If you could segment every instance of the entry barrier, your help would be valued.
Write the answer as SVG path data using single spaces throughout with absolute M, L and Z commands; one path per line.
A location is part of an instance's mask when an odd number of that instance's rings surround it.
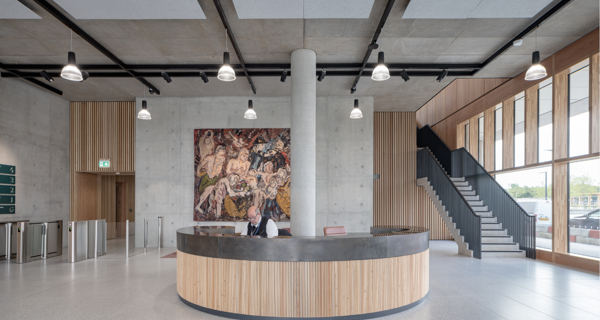
M 49 258 L 62 255 L 62 237 L 63 221 L 60 220 L 45 222 L 38 222 L 32 223 L 28 221 L 22 221 L 16 222 L 16 263 L 24 263 L 36 260 Z M 14 226 L 12 229 L 14 234 Z
M 92 258 L 98 258 L 98 257 L 106 254 L 107 229 L 106 222 L 103 218 L 102 220 L 76 221 L 68 221 L 68 262 L 72 263 Z
M 18 221 L 12 221 L 0 222 L 0 260 L 8 260 L 16 258 L 17 234 L 17 222 L 27 222 L 30 220 L 22 220 Z

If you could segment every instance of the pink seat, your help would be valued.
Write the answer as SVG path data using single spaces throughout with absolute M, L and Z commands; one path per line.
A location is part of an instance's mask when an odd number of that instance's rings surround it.
M 337 226 L 335 227 L 325 227 L 324 230 L 324 235 L 327 236 L 335 236 L 348 235 L 344 226 Z

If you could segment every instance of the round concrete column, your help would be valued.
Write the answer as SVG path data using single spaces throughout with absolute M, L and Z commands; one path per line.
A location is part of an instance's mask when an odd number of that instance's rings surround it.
M 291 138 L 292 142 L 291 155 L 291 233 L 295 236 L 314 236 L 316 225 L 316 72 L 316 53 L 308 49 L 297 49 L 291 53 Z

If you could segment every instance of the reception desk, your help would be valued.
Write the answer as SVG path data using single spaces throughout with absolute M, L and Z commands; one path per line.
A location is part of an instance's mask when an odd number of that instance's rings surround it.
M 370 233 L 349 234 L 345 236 L 325 237 L 284 237 L 266 238 L 235 235 L 233 227 L 188 227 L 177 230 L 177 290 L 180 297 L 186 304 L 205 312 L 236 319 L 327 318 L 352 319 L 363 319 L 383 316 L 405 310 L 421 302 L 429 291 L 429 229 L 417 227 L 391 228 L 372 228 Z

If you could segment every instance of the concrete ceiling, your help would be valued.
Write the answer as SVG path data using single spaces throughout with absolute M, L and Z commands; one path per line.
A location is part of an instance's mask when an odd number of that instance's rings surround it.
M 224 9 L 245 59 L 246 63 L 290 63 L 290 52 L 298 48 L 309 48 L 316 51 L 318 63 L 360 63 L 388 1 L 375 0 L 369 19 L 238 19 L 232 0 L 222 0 Z M 380 49 L 386 53 L 386 63 L 480 63 L 538 18 L 490 19 L 402 19 L 409 0 L 397 0 L 379 39 Z M 224 29 L 212 0 L 198 0 L 206 19 L 202 20 L 72 20 L 109 50 L 127 64 L 220 64 L 224 45 Z M 70 30 L 31 0 L 24 0 L 23 3 L 42 18 L 38 20 L 0 20 L 0 62 L 6 64 L 65 64 L 70 45 Z M 599 0 L 574 0 L 538 29 L 538 47 L 543 60 L 599 26 Z M 356 95 L 374 95 L 376 111 L 414 111 L 454 79 L 447 77 L 439 84 L 433 77 L 413 77 L 407 83 L 396 77 L 384 82 L 374 82 L 368 77 L 362 77 L 357 87 Z M 81 84 L 58 79 L 51 84 L 64 92 L 63 98 L 71 101 L 118 100 L 130 100 L 142 95 L 142 86 L 138 81 L 128 78 L 91 78 Z M 174 78 L 169 85 L 161 78 L 147 78 L 150 82 L 161 90 L 161 96 L 249 96 L 253 93 L 243 76 L 228 84 L 211 77 L 207 85 L 199 78 Z M 523 47 L 513 47 L 478 73 L 476 77 L 513 77 L 527 69 L 534 46 L 534 34 L 525 38 Z M 113 64 L 110 60 L 74 34 L 73 47 L 79 64 Z M 354 77 L 327 77 L 316 85 L 318 96 L 337 95 L 348 95 Z M 253 77 L 259 96 L 282 96 L 290 94 L 290 81 L 281 84 L 278 77 Z M 374 50 L 369 62 L 376 62 L 378 50 Z M 236 56 L 232 53 L 232 63 L 238 63 Z

